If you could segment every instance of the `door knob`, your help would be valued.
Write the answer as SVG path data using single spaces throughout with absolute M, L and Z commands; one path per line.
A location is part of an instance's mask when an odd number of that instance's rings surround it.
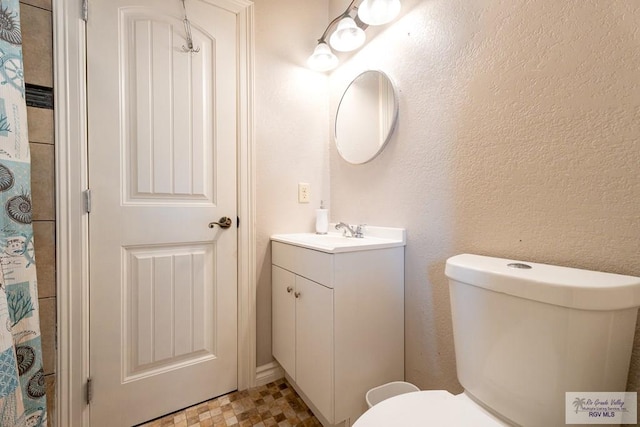
M 295 298 L 299 298 L 301 295 L 301 293 L 299 292 L 294 292 L 294 294 Z
M 294 289 L 290 286 L 289 286 L 286 288 L 287 292 L 287 293 L 291 293 L 293 290 Z
M 209 229 L 210 228 L 214 228 L 215 225 L 218 225 L 220 228 L 225 229 L 229 228 L 231 226 L 232 222 L 231 218 L 224 216 L 223 216 L 216 222 L 212 222 L 208 224 Z

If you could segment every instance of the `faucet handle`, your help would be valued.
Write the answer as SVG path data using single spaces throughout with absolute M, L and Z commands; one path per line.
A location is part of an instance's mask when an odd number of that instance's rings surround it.
M 363 238 L 364 236 L 364 229 L 366 226 L 366 224 L 360 224 L 358 225 L 357 225 L 354 237 L 359 238 Z

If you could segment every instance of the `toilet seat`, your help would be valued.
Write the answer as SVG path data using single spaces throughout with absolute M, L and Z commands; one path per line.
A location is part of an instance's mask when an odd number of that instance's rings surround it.
M 510 425 L 493 415 L 473 401 L 465 394 L 455 395 L 443 390 L 435 391 L 422 391 L 403 394 L 383 401 L 374 406 L 367 411 L 354 423 L 353 427 L 385 427 L 392 426 L 415 427 L 435 426 L 442 427 L 506 427 Z

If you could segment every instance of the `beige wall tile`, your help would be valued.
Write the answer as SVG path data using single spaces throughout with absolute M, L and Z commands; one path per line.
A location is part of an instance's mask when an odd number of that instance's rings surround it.
M 41 298 L 39 300 L 41 336 L 42 342 L 43 368 L 46 375 L 53 373 L 55 370 L 55 359 L 56 361 L 55 344 L 56 316 L 56 298 Z
M 47 409 L 48 413 L 47 415 L 48 423 L 48 427 L 51 427 L 55 426 L 55 418 L 56 414 L 55 407 L 55 376 L 56 375 L 53 374 L 45 376 L 46 391 L 47 395 L 46 398 L 47 402 Z
M 28 129 L 30 142 L 36 142 L 50 144 L 54 144 L 54 114 L 53 110 L 41 108 L 27 107 Z
M 25 82 L 48 87 L 53 87 L 53 58 L 52 35 L 52 12 L 28 5 L 22 3 L 21 8 L 21 24 L 23 40 L 23 47 Z
M 48 426 L 55 426 L 55 377 L 54 373 L 56 356 L 55 346 L 56 312 L 55 285 L 55 223 L 51 221 L 35 221 L 33 224 L 36 249 L 39 299 L 42 340 L 43 366 L 46 376 L 48 419 Z M 38 220 L 44 219 L 55 220 L 54 153 L 54 127 L 53 110 L 28 107 L 29 140 L 40 144 L 30 144 L 32 159 L 32 181 L 33 219 Z M 53 87 L 53 66 L 51 0 L 23 0 L 21 4 L 21 15 L 25 77 L 25 82 L 48 87 Z
M 20 1 L 22 8 L 24 4 L 25 5 L 29 5 L 45 9 L 51 11 L 52 9 L 52 0 L 22 0 Z
M 55 280 L 55 222 L 51 221 L 34 221 L 33 224 L 35 247 L 38 290 L 39 298 L 51 297 L 56 295 Z
M 54 171 L 55 166 L 54 155 L 54 146 L 46 144 L 30 143 L 31 155 L 31 178 L 32 192 L 33 220 L 55 220 L 55 186 L 54 182 L 55 178 Z

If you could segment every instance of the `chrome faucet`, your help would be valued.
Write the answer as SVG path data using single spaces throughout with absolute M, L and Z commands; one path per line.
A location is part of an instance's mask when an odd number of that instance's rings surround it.
M 364 224 L 358 225 L 356 226 L 355 230 L 349 225 L 343 222 L 338 222 L 340 223 L 336 224 L 335 229 L 338 230 L 342 229 L 343 231 L 343 235 L 347 236 L 346 235 L 348 231 L 350 235 L 346 237 L 364 238 L 363 232 Z

